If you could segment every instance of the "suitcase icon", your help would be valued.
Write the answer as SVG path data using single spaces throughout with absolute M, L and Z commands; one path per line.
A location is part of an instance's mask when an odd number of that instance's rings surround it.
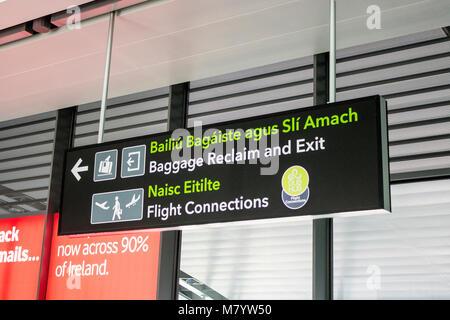
M 110 161 L 111 155 L 104 159 L 106 160 L 100 161 L 99 169 L 98 172 L 100 176 L 106 175 L 110 175 L 112 171 L 112 167 L 113 163 Z

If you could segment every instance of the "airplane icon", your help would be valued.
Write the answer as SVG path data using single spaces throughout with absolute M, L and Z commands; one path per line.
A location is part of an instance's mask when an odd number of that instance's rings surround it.
M 102 203 L 95 202 L 95 205 L 104 210 L 107 210 L 111 207 L 106 207 L 107 201 L 106 201 Z
M 124 207 L 129 208 L 132 206 L 136 205 L 136 203 L 140 200 L 141 196 L 140 194 L 136 199 L 136 195 L 134 193 L 131 201 L 131 202 L 125 205 L 127 206 Z
M 138 189 L 111 191 L 100 193 L 96 193 L 92 195 L 91 214 L 90 224 L 113 223 L 118 223 L 127 221 L 142 220 L 143 218 L 143 214 L 145 195 L 143 187 Z

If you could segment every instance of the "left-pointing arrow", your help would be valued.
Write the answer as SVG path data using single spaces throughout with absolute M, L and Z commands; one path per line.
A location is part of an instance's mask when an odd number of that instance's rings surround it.
M 128 166 L 131 167 L 131 166 L 135 161 L 130 157 L 127 161 Z
M 81 177 L 79 174 L 81 172 L 89 171 L 88 170 L 88 166 L 84 166 L 80 167 L 81 162 L 82 164 L 82 160 L 80 157 L 74 166 L 71 171 L 74 176 L 77 180 L 78 181 L 80 181 Z

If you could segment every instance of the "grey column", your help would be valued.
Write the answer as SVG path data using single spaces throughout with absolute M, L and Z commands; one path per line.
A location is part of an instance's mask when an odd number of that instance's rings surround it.
M 161 236 L 160 253 L 157 300 L 176 300 L 178 297 L 178 286 L 180 266 L 181 241 L 182 231 L 162 231 Z M 174 130 L 178 128 L 185 128 L 187 124 L 187 112 L 188 104 L 189 82 L 170 86 L 169 101 L 169 109 L 168 130 Z
M 75 123 L 75 119 L 77 107 L 69 108 L 58 110 L 56 123 L 56 127 L 54 141 L 54 145 L 49 193 L 46 218 L 45 220 L 42 250 L 40 265 L 40 270 L 37 297 L 40 300 L 45 299 L 47 287 L 48 272 L 51 252 L 51 245 L 53 229 L 54 214 L 60 212 L 61 206 L 63 177 L 64 179 L 65 152 L 73 146 L 73 142 Z
M 313 219 L 313 300 L 333 300 L 333 219 L 329 218 Z M 323 104 L 327 103 L 329 99 L 328 95 L 329 91 L 329 53 L 323 53 L 314 56 L 314 105 Z

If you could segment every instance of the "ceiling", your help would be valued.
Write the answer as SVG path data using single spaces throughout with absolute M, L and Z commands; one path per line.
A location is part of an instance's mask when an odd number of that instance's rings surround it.
M 0 1 L 0 30 L 10 27 L 38 18 L 63 10 L 73 5 L 79 5 L 93 1 L 91 0 L 41 0 L 37 1 L 23 0 L 6 0 L 3 2 Z
M 173 0 L 169 1 L 151 1 L 131 8 L 121 9 L 116 20 L 112 60 L 109 98 L 184 82 L 310 55 L 328 50 L 328 0 Z M 12 119 L 99 100 L 101 96 L 105 63 L 108 22 L 108 14 L 85 21 L 80 29 L 71 30 L 64 27 L 9 44 L 0 46 L 0 121 Z M 450 22 L 450 0 L 378 0 L 377 4 L 381 9 L 381 30 L 369 30 L 366 26 L 367 14 L 366 9 L 374 0 L 337 0 L 337 48 L 343 48 L 445 26 Z M 32 2 L 23 0 L 8 0 L 0 4 L 0 29 L 63 9 L 72 4 L 80 4 L 88 1 L 61 0 Z

